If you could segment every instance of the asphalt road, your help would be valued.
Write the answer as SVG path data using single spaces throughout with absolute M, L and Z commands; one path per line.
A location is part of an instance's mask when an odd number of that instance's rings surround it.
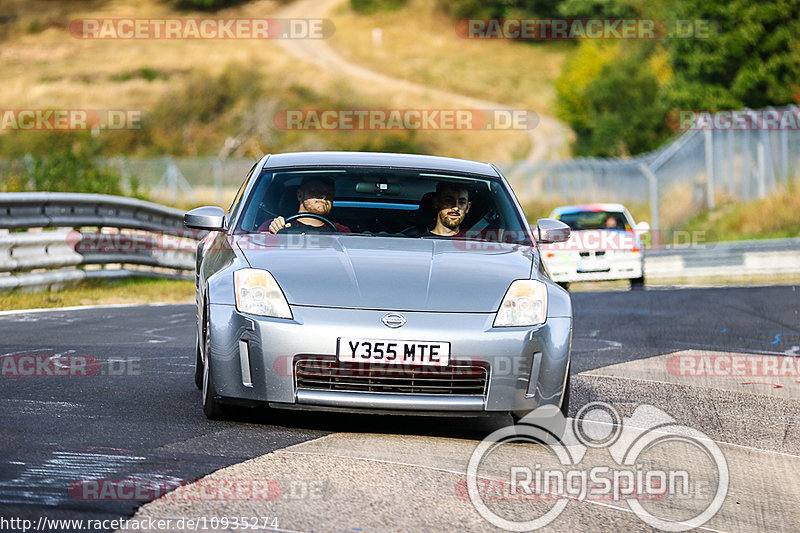
M 0 525 L 3 519 L 112 518 L 132 516 L 143 500 L 156 498 L 159 489 L 189 482 L 218 469 L 294 445 L 315 447 L 314 442 L 336 442 L 337 435 L 355 434 L 387 442 L 399 435 L 433 438 L 432 447 L 455 438 L 473 447 L 484 435 L 504 425 L 505 421 L 488 419 L 476 423 L 454 420 L 296 413 L 278 414 L 244 410 L 236 421 L 210 422 L 201 414 L 199 393 L 192 381 L 194 307 L 181 305 L 25 313 L 0 316 L 3 369 L 0 384 Z M 573 397 L 572 414 L 586 401 L 606 396 L 645 402 L 648 392 L 626 389 L 625 374 L 617 372 L 615 380 L 597 382 L 596 374 L 625 363 L 686 350 L 707 350 L 788 356 L 800 356 L 800 295 L 794 286 L 773 287 L 690 289 L 574 293 L 575 319 L 572 373 L 582 378 Z M 92 492 L 91 481 L 131 479 L 153 483 L 154 493 L 132 497 Z M 764 434 L 719 428 L 728 443 L 758 444 Z M 708 428 L 708 411 L 694 409 L 682 413 L 684 423 Z M 782 442 L 778 434 L 773 448 L 797 454 L 796 444 Z M 707 394 L 695 392 L 691 402 L 701 402 Z M 294 502 L 300 513 L 308 502 Z M 763 408 L 768 412 L 774 400 L 768 399 Z M 23 375 L 33 367 L 38 375 Z M 339 463 L 324 468 L 347 468 Z

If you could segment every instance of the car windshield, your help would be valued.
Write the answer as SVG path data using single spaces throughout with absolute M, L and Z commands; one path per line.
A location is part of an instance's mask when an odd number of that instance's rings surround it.
M 591 230 L 600 229 L 623 230 L 630 230 L 630 226 L 627 222 L 624 214 L 620 212 L 606 211 L 579 211 L 573 212 L 563 213 L 556 218 L 568 225 L 573 230 Z
M 451 238 L 474 240 L 487 240 L 530 245 L 529 231 L 501 180 L 489 177 L 423 170 L 362 167 L 346 168 L 313 168 L 266 169 L 252 188 L 235 230 L 236 233 L 266 232 L 274 218 L 296 215 L 301 204 L 301 192 L 306 191 L 306 196 L 330 197 L 332 204 L 327 213 L 323 207 L 324 218 L 332 222 L 342 235 L 374 235 L 407 238 L 438 238 L 432 232 L 441 216 L 457 234 Z M 328 225 L 317 227 L 301 225 L 304 231 L 335 231 Z M 447 207 L 454 202 L 463 201 L 460 209 Z

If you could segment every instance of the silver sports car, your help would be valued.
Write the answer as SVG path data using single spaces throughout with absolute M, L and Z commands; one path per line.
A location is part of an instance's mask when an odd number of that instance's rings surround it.
M 312 152 L 266 155 L 251 169 L 228 211 L 215 207 L 196 208 L 185 215 L 185 226 L 210 231 L 198 246 L 196 270 L 197 344 L 195 381 L 202 390 L 203 410 L 209 418 L 220 417 L 227 405 L 267 405 L 271 408 L 455 416 L 507 414 L 520 418 L 543 404 L 567 413 L 573 307 L 568 293 L 550 280 L 536 243 L 565 241 L 570 229 L 561 222 L 544 218 L 531 228 L 507 181 L 492 164 L 441 157 L 378 153 Z

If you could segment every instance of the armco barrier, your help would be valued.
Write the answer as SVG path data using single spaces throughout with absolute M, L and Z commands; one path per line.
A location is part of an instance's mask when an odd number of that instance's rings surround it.
M 800 276 L 800 238 L 716 242 L 646 251 L 645 256 L 645 278 L 652 281 L 684 279 L 688 281 L 697 279 L 742 281 L 753 280 L 765 281 L 772 277 Z
M 37 192 L 33 193 L 0 193 L 0 230 L 22 230 L 0 234 L 0 290 L 28 287 L 58 286 L 67 282 L 93 277 L 162 276 L 192 279 L 196 242 L 202 235 L 183 227 L 183 211 L 132 198 L 95 194 Z M 88 265 L 99 265 L 102 269 L 83 268 Z
M 203 234 L 183 228 L 183 211 L 131 198 L 94 194 L 42 193 L 0 193 L 0 230 L 29 230 L 0 234 L 0 290 L 28 287 L 48 287 L 91 277 L 162 276 L 192 279 L 197 239 Z M 800 276 L 800 239 L 772 239 L 768 240 L 710 243 L 645 251 L 645 278 L 651 281 L 685 279 L 753 280 L 773 276 Z M 84 268 L 90 265 L 102 267 L 98 269 Z

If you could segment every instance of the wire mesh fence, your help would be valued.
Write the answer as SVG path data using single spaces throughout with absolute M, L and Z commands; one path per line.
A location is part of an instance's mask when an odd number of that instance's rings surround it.
M 546 198 L 558 203 L 617 202 L 629 204 L 647 213 L 652 226 L 667 229 L 675 227 L 700 210 L 714 207 L 721 200 L 750 200 L 763 197 L 797 179 L 800 169 L 800 107 L 789 107 L 707 113 L 692 112 L 684 131 L 658 150 L 630 158 L 579 158 L 562 161 L 533 163 L 521 161 L 497 164 L 523 200 Z M 134 179 L 157 201 L 174 205 L 178 203 L 213 203 L 225 207 L 255 161 L 247 158 L 169 157 L 136 158 L 120 156 L 101 160 L 101 164 L 117 170 L 127 183 Z M 17 159 L 0 160 L 0 175 L 24 175 L 32 160 L 30 156 Z
M 687 114 L 686 131 L 656 151 L 625 159 L 581 158 L 563 161 L 532 164 L 525 162 L 500 165 L 501 170 L 516 183 L 520 193 L 526 197 L 551 197 L 567 203 L 612 201 L 647 206 L 654 227 L 673 227 L 701 209 L 714 208 L 720 199 L 746 201 L 764 197 L 798 178 L 800 171 L 800 109 L 795 106 L 776 108 Z

